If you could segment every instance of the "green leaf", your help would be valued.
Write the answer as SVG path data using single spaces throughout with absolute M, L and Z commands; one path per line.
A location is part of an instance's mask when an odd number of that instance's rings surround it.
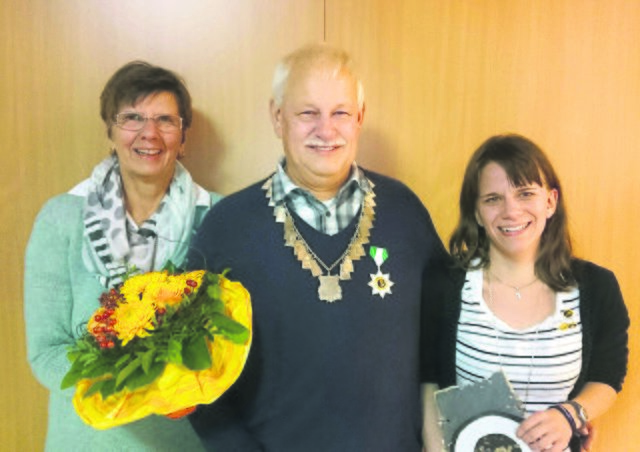
M 85 398 L 91 396 L 99 391 L 101 391 L 107 382 L 111 381 L 113 379 L 109 379 L 107 380 L 101 380 L 91 385 L 91 386 L 86 392 L 84 395 Z
M 137 355 L 141 358 L 142 368 L 145 373 L 148 373 L 153 362 L 155 355 L 155 350 L 148 350 L 147 352 Z
M 152 364 L 147 373 L 143 372 L 141 368 L 136 372 L 129 377 L 126 381 L 125 387 L 132 391 L 143 386 L 150 384 L 157 378 L 161 375 L 165 368 L 166 363 L 162 362 L 156 362 Z
M 72 349 L 67 353 L 67 357 L 70 362 L 72 363 L 76 361 L 81 355 L 82 357 L 82 352 L 79 350 Z
M 129 353 L 127 353 L 121 357 L 118 360 L 115 364 L 115 368 L 118 369 L 122 368 L 125 363 L 131 358 L 131 354 Z
M 178 267 L 170 260 L 167 261 L 167 262 L 162 269 L 162 270 L 166 270 L 169 274 L 177 274 L 179 271 Z
M 208 326 L 214 334 L 220 334 L 232 342 L 238 344 L 245 344 L 249 336 L 249 330 L 239 323 L 223 314 L 216 313 L 211 316 L 210 322 Z
M 75 360 L 72 365 L 70 369 L 64 377 L 61 383 L 60 388 L 63 390 L 73 386 L 81 379 L 83 378 L 83 374 L 84 366 L 79 360 Z
M 116 392 L 116 388 L 115 379 L 110 379 L 105 381 L 103 385 L 101 385 L 100 392 L 102 396 L 103 400 L 105 399 Z
M 214 273 L 208 272 L 205 274 L 206 282 L 207 280 L 210 284 L 217 285 L 219 281 L 219 275 L 218 275 Z
M 77 360 L 86 365 L 92 364 L 94 362 L 100 360 L 100 354 L 96 352 L 92 351 L 90 351 L 83 353 L 77 357 Z
M 141 361 L 138 357 L 132 361 L 123 369 L 118 373 L 115 384 L 118 389 L 122 388 L 122 383 L 134 372 L 141 366 Z
M 177 364 L 182 364 L 182 343 L 172 338 L 168 341 L 167 350 L 167 357 L 168 361 Z
M 210 298 L 215 299 L 219 299 L 221 294 L 221 290 L 219 286 L 217 285 L 211 284 L 207 289 L 207 294 Z
M 219 299 L 214 299 L 209 302 L 208 302 L 204 305 L 205 309 L 205 312 L 210 313 L 208 314 L 219 313 L 224 314 L 225 310 L 225 306 L 223 302 Z
M 198 335 L 186 343 L 182 351 L 182 360 L 184 365 L 191 370 L 204 370 L 210 368 L 212 363 L 209 351 L 205 337 L 201 335 Z
M 141 272 L 141 270 L 139 269 L 134 265 L 128 267 L 124 276 L 124 280 L 128 279 L 136 274 Z
M 106 362 L 95 362 L 93 365 L 85 367 L 82 373 L 82 378 L 97 378 L 114 372 L 113 364 Z

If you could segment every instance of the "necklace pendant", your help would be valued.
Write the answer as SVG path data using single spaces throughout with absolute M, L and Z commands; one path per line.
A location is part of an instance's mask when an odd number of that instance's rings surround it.
M 342 291 L 339 282 L 340 280 L 338 275 L 329 275 L 325 276 L 319 276 L 320 286 L 319 284 L 318 293 L 320 300 L 325 301 L 331 303 L 338 300 L 342 300 Z
M 519 290 L 517 288 L 515 293 L 516 297 L 518 300 L 519 302 L 521 299 L 521 294 Z

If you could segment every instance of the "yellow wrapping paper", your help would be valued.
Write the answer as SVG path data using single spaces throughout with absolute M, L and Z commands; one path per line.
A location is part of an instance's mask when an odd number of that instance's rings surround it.
M 249 337 L 245 344 L 235 344 L 219 336 L 209 345 L 212 362 L 212 366 L 208 370 L 193 371 L 181 365 L 168 363 L 163 373 L 151 384 L 133 391 L 124 390 L 103 399 L 99 392 L 85 398 L 84 395 L 95 380 L 84 379 L 78 382 L 73 400 L 74 407 L 81 418 L 88 424 L 97 429 L 105 429 L 133 422 L 152 414 L 165 415 L 200 404 L 209 404 L 216 400 L 234 383 L 241 373 L 247 358 L 252 339 L 252 312 L 249 293 L 241 284 L 221 277 L 220 286 L 222 293 L 221 298 L 226 308 L 226 314 L 249 329 Z

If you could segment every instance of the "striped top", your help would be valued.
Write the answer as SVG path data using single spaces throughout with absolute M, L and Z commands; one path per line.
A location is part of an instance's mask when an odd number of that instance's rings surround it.
M 462 291 L 462 305 L 458 328 L 456 352 L 457 385 L 464 385 L 487 378 L 502 368 L 518 397 L 523 403 L 527 415 L 547 408 L 551 405 L 566 401 L 577 380 L 581 367 L 582 328 L 580 318 L 578 288 L 556 294 L 556 311 L 540 323 L 521 330 L 516 329 L 503 322 L 490 311 L 482 295 L 483 281 L 483 270 L 467 271 L 465 284 Z

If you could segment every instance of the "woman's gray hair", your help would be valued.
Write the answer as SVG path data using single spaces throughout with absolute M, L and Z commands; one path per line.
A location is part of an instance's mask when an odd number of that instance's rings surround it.
M 362 109 L 364 102 L 364 90 L 362 82 L 360 78 L 355 72 L 353 61 L 346 51 L 323 43 L 310 44 L 298 49 L 284 57 L 277 65 L 275 69 L 272 85 L 272 94 L 274 103 L 279 108 L 282 104 L 291 72 L 303 70 L 319 66 L 332 70 L 334 76 L 344 71 L 353 78 L 357 85 L 357 100 L 359 109 Z

